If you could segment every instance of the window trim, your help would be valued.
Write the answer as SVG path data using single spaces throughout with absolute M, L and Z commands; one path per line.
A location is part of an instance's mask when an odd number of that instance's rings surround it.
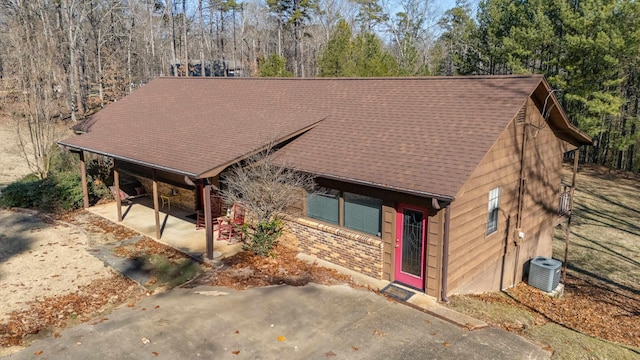
M 500 199 L 500 187 L 496 187 L 491 189 L 488 195 L 488 212 L 487 217 L 486 230 L 485 235 L 488 236 L 497 232 L 498 230 L 499 221 Z
M 335 189 L 326 188 L 326 194 L 318 193 L 312 193 L 306 192 L 304 202 L 305 200 L 305 207 L 304 216 L 315 220 L 323 222 L 328 224 L 341 226 L 341 216 L 342 210 L 340 209 L 342 200 L 341 192 Z M 309 215 L 309 208 L 308 204 L 310 195 L 311 196 L 331 198 L 338 200 L 336 205 L 337 215 L 337 222 L 333 222 L 327 219 L 314 217 Z M 335 194 L 328 195 L 332 193 Z
M 382 228 L 383 204 L 384 203 L 382 199 L 371 196 L 358 193 L 331 188 L 325 188 L 329 191 L 336 191 L 337 193 L 339 206 L 338 207 L 338 223 L 335 223 L 316 218 L 308 215 L 308 198 L 310 195 L 314 195 L 313 193 L 305 192 L 304 207 L 305 205 L 304 217 L 333 226 L 343 228 L 350 231 L 372 237 L 381 238 Z M 377 235 L 348 227 L 345 226 L 345 193 L 347 193 L 362 196 L 377 200 L 379 201 L 379 217 L 378 230 Z

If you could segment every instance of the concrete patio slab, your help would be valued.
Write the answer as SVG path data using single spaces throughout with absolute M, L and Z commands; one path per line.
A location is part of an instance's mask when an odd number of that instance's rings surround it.
M 173 206 L 170 211 L 167 207 L 160 209 L 161 237 L 156 239 L 155 217 L 152 199 L 148 198 L 137 199 L 129 205 L 122 204 L 123 222 L 117 223 L 117 208 L 115 202 L 93 206 L 87 210 L 117 224 L 122 225 L 147 236 L 161 243 L 168 245 L 199 259 L 204 259 L 206 250 L 206 233 L 204 229 L 196 230 L 195 221 L 189 218 L 194 212 Z M 229 257 L 241 251 L 242 245 L 238 243 L 230 244 L 226 241 L 217 241 L 216 231 L 214 233 L 214 252 L 218 252 L 222 258 Z

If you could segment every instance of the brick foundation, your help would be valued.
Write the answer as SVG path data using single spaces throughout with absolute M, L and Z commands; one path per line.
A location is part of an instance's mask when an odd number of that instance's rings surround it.
M 287 221 L 291 232 L 297 239 L 299 251 L 333 263 L 377 279 L 382 279 L 383 269 L 383 243 L 380 238 L 357 233 L 341 228 L 319 223 L 304 217 Z

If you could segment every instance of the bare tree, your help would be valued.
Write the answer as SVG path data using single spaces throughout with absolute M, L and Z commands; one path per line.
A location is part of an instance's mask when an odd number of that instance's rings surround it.
M 175 29 L 173 17 L 172 7 L 171 0 L 166 0 L 166 8 L 167 14 L 170 30 L 171 46 L 170 44 L 171 58 L 171 66 L 173 70 L 173 75 L 178 77 L 177 60 L 176 54 L 175 35 Z
M 257 254 L 267 256 L 271 254 L 283 227 L 281 215 L 297 205 L 302 201 L 302 190 L 311 190 L 315 187 L 312 175 L 294 170 L 285 166 L 278 162 L 271 146 L 267 150 L 250 157 L 241 164 L 234 166 L 222 175 L 221 181 L 224 186 L 221 192 L 224 201 L 228 203 L 241 203 L 247 210 L 251 219 L 245 226 L 244 231 L 248 238 L 247 248 Z
M 52 153 L 57 139 L 55 120 L 63 103 L 61 93 L 63 77 L 59 74 L 63 71 L 50 60 L 56 56 L 58 50 L 53 35 L 50 15 L 52 10 L 46 2 L 16 1 L 15 3 L 5 4 L 5 10 L 12 15 L 8 20 L 4 32 L 8 63 L 13 66 L 5 68 L 3 83 L 10 84 L 5 100 L 13 116 L 22 154 L 29 168 L 41 179 L 48 175 Z
M 189 61 L 188 52 L 187 21 L 186 0 L 182 0 L 182 39 L 184 55 L 184 76 L 189 76 Z

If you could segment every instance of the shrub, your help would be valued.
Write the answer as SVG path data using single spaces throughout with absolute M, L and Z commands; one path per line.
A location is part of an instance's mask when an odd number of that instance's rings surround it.
M 46 184 L 44 189 L 49 189 L 45 193 L 42 206 L 43 210 L 52 211 L 65 211 L 80 208 L 83 203 L 83 196 L 80 175 L 76 172 L 66 172 L 55 174 L 44 180 Z
M 79 174 L 70 172 L 54 174 L 43 180 L 39 180 L 35 175 L 30 175 L 16 182 L 10 184 L 4 189 L 0 195 L 0 206 L 5 207 L 16 207 L 38 209 L 50 212 L 71 210 L 82 206 L 83 197 Z
M 0 195 L 0 206 L 7 207 L 36 208 L 40 206 L 40 200 L 42 192 L 40 185 L 41 182 L 35 174 L 30 174 L 19 180 L 10 184 L 4 189 Z
M 64 151 L 56 147 L 51 156 L 49 171 L 49 176 L 52 174 L 57 173 L 78 171 L 79 160 L 77 156 L 66 151 Z
M 281 220 L 276 217 L 269 221 L 263 220 L 255 225 L 247 224 L 243 225 L 243 232 L 248 241 L 244 245 L 244 249 L 252 252 L 257 255 L 264 256 L 274 256 L 273 250 L 277 244 L 278 239 L 282 233 L 284 224 Z

